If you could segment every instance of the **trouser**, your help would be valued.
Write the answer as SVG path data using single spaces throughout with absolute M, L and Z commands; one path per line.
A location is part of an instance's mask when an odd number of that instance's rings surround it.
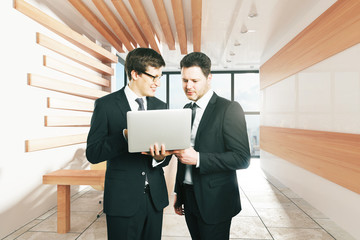
M 184 184 L 184 197 L 185 195 L 184 204 L 185 218 L 190 233 L 193 240 L 228 240 L 230 232 L 231 219 L 215 224 L 206 224 L 200 215 L 200 211 L 195 198 L 194 190 L 192 185 Z M 208 210 L 211 211 L 211 209 Z
M 145 188 L 143 197 L 141 201 L 140 206 L 137 212 L 133 216 L 129 217 L 114 216 L 106 215 L 107 226 L 108 240 L 160 240 L 161 238 L 163 211 L 157 211 L 154 206 L 148 189 Z

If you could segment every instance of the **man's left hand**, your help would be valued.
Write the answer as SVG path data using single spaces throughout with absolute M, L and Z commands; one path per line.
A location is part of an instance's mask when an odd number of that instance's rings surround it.
M 166 151 L 165 145 L 163 144 L 162 143 L 160 149 L 158 145 L 159 144 L 154 144 L 154 146 L 151 146 L 149 152 L 142 152 L 142 154 L 149 155 L 151 155 L 155 160 L 159 162 L 165 159 L 165 157 L 169 156 L 169 155 L 173 154 L 173 151 Z

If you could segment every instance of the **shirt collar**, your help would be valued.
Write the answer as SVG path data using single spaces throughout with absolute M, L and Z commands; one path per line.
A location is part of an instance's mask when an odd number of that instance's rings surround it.
M 131 107 L 134 104 L 136 99 L 140 97 L 136 94 L 136 93 L 132 91 L 128 85 L 127 84 L 124 90 L 126 97 Z M 144 102 L 144 106 L 146 110 L 147 108 L 147 100 L 145 96 L 140 98 L 144 99 L 143 100 Z
M 207 106 L 214 92 L 211 88 L 207 93 L 203 95 L 200 99 L 196 101 L 197 106 L 204 110 Z M 192 101 L 191 101 L 192 103 L 194 102 Z

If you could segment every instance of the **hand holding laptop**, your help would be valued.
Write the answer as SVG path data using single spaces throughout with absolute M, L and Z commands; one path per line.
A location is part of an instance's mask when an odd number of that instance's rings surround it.
M 161 161 L 166 157 L 173 154 L 174 151 L 166 151 L 165 145 L 163 144 L 161 144 L 160 149 L 157 143 L 155 143 L 153 147 L 152 145 L 149 150 L 151 151 L 147 152 L 140 152 L 145 155 L 150 155 L 157 161 Z

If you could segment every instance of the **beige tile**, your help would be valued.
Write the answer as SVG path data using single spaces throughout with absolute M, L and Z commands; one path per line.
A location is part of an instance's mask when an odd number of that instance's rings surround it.
M 247 196 L 249 200 L 252 204 L 255 209 L 270 208 L 291 208 L 295 206 L 296 205 L 292 202 L 285 196 L 281 193 L 276 191 L 271 192 L 269 191 L 263 192 L 257 191 L 255 192 L 249 192 L 248 191 Z
M 290 189 L 286 187 L 281 187 L 283 188 L 278 188 L 281 192 L 282 193 L 287 197 L 291 199 L 295 198 L 299 198 L 299 196 Z
M 238 218 L 233 218 L 231 225 L 230 232 L 230 237 L 232 238 L 253 239 L 272 239 L 271 236 L 264 225 L 258 217 L 236 217 Z
M 357 240 L 341 228 L 329 219 L 315 219 L 316 222 L 334 237 L 339 240 Z
M 57 212 L 57 207 L 55 207 L 51 209 L 44 214 L 38 217 L 37 219 L 43 220 L 49 217 L 55 213 Z
M 93 198 L 87 198 L 83 197 L 79 198 L 72 202 L 71 203 L 71 207 L 70 207 L 72 212 L 75 211 L 91 211 L 98 212 L 102 210 L 103 208 L 102 200 L 102 196 L 97 196 Z M 98 202 L 101 201 L 101 204 Z
M 185 217 L 183 216 L 176 215 L 170 214 L 164 214 L 163 221 L 162 235 L 166 237 L 170 236 L 179 237 L 189 237 L 190 235 L 185 221 Z
M 96 220 L 96 217 L 97 213 L 95 212 L 71 212 L 71 216 L 70 225 L 71 225 L 70 232 L 83 232 L 90 224 Z M 57 214 L 55 214 L 50 217 L 31 229 L 31 231 L 53 232 L 57 232 Z
M 304 200 L 300 198 L 292 199 L 292 201 L 301 209 L 312 218 L 314 219 L 317 218 L 323 219 L 327 219 L 328 217 L 326 216 L 318 210 L 310 205 L 309 203 Z
M 71 233 L 61 234 L 50 232 L 26 232 L 18 238 L 16 239 L 19 240 L 61 240 L 72 240 L 76 239 L 79 234 L 77 233 Z
M 33 227 L 40 223 L 43 220 L 40 220 L 36 219 L 32 221 L 27 224 L 14 232 L 10 235 L 3 239 L 4 240 L 11 240 L 15 239 L 19 236 L 26 232 Z
M 239 214 L 234 217 L 245 217 L 258 216 L 256 212 L 251 204 L 247 198 L 243 195 L 241 195 L 241 205 L 242 209 Z
M 275 240 L 334 240 L 334 238 L 330 236 L 327 232 L 322 229 L 313 229 L 293 228 L 269 228 L 269 230 Z
M 94 222 L 87 230 L 82 233 L 78 239 L 79 240 L 107 240 L 107 232 L 106 221 L 99 220 L 101 221 L 99 221 Z
M 191 237 L 180 237 L 166 236 L 162 236 L 161 240 L 191 240 Z
M 286 227 L 290 228 L 294 227 L 295 228 L 320 228 L 320 226 L 315 222 L 301 210 L 296 207 L 291 208 L 287 208 L 281 209 L 282 208 L 272 209 L 257 209 L 258 214 L 264 223 L 267 227 L 282 227 L 286 228 Z

